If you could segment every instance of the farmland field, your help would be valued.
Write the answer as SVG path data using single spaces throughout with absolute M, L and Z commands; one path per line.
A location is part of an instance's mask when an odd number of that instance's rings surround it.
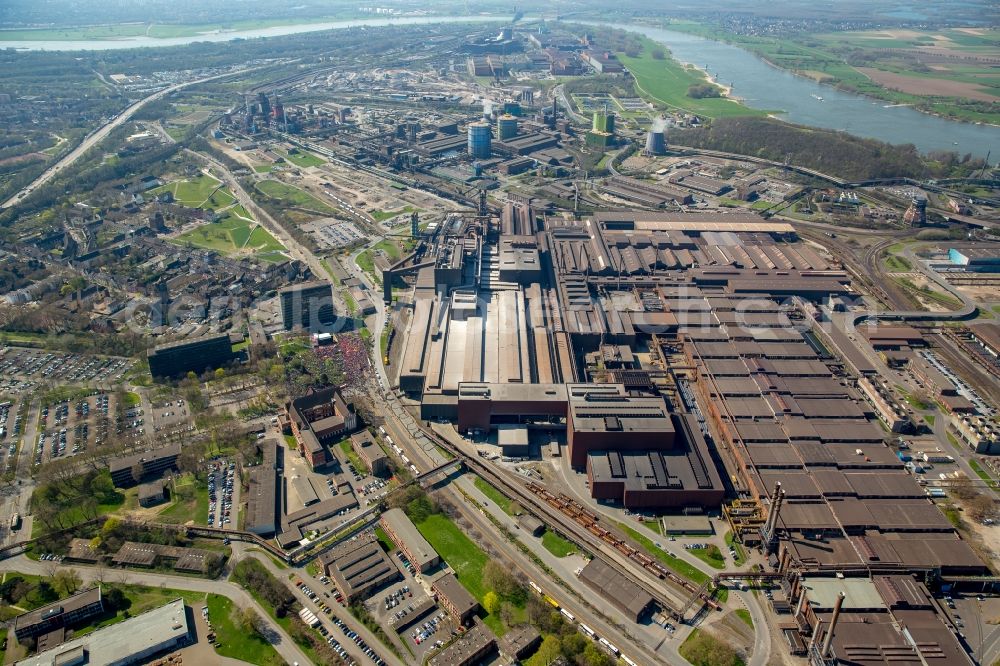
M 959 28 L 928 31 L 902 29 L 806 34 L 783 37 L 738 35 L 708 24 L 678 21 L 671 23 L 671 28 L 709 38 L 733 43 L 754 53 L 775 66 L 838 88 L 883 100 L 891 104 L 911 105 L 918 110 L 971 122 L 1000 122 L 996 104 L 1000 99 L 1000 67 L 996 64 L 1000 53 L 1000 31 L 991 29 Z

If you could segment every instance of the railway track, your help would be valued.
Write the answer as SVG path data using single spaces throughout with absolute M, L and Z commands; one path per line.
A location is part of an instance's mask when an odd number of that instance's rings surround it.
M 705 604 L 715 609 L 722 609 L 707 590 L 702 590 L 688 581 L 667 570 L 613 532 L 593 521 L 594 530 L 586 529 L 581 522 L 567 519 L 568 515 L 507 472 L 467 454 L 451 442 L 432 431 L 424 430 L 425 434 L 436 444 L 464 461 L 469 469 L 499 489 L 545 523 L 570 537 L 614 569 L 618 573 L 650 593 L 663 610 L 678 620 L 682 620 L 679 609 L 685 606 L 691 595 L 697 595 Z M 663 584 L 668 580 L 684 592 L 671 590 Z

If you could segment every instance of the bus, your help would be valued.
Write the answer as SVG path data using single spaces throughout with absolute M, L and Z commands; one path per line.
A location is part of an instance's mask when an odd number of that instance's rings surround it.
M 618 656 L 620 653 L 619 649 L 604 638 L 600 638 L 599 643 L 604 646 L 607 650 L 616 656 Z
M 16 531 L 20 529 L 21 525 L 21 518 L 19 514 L 15 512 L 11 518 L 10 525 L 10 531 Z
M 541 595 L 542 591 L 540 587 L 533 581 L 529 581 L 529 585 L 537 594 Z
M 581 623 L 579 626 L 580 630 L 592 639 L 596 637 L 595 631 L 586 625 Z
M 628 657 L 623 655 L 622 654 L 621 658 L 626 664 L 628 666 L 638 666 L 635 662 Z
M 560 612 L 571 622 L 575 622 L 575 618 L 570 612 L 563 608 L 560 608 Z
M 555 608 L 560 608 L 559 604 L 556 600 L 551 597 L 547 595 L 543 595 L 543 600 L 545 601 Z

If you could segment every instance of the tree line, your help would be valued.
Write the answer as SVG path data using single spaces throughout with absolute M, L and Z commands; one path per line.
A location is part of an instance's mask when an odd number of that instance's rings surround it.
M 857 137 L 843 132 L 796 125 L 769 118 L 754 118 L 741 117 L 717 119 L 702 127 L 675 131 L 673 138 L 679 145 L 741 154 L 803 166 L 850 181 L 903 177 L 918 179 L 966 176 L 982 166 L 982 161 L 968 156 L 960 157 L 955 153 L 934 153 L 924 157 L 913 144 L 894 145 L 876 140 Z

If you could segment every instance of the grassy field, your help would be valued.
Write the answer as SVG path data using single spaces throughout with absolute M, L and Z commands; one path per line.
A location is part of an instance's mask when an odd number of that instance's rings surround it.
M 235 613 L 237 609 L 229 598 L 215 594 L 209 594 L 207 600 L 209 619 L 216 634 L 216 652 L 220 655 L 260 666 L 280 666 L 285 663 L 277 653 L 273 646 L 255 633 L 249 634 L 239 627 Z M 201 611 L 195 608 L 196 613 Z
M 120 493 L 121 501 L 96 505 L 96 515 L 110 515 L 128 509 L 136 508 L 138 504 L 137 499 L 137 490 L 131 488 L 132 492 Z M 75 505 L 60 512 L 59 523 L 63 525 L 77 525 L 86 522 L 90 517 L 84 513 L 83 508 Z M 45 531 L 42 521 L 32 520 L 31 538 L 41 537 Z
M 628 68 L 635 78 L 637 86 L 646 97 L 672 108 L 712 118 L 753 115 L 766 115 L 767 112 L 749 108 L 735 101 L 723 98 L 709 98 L 697 99 L 689 97 L 687 93 L 690 86 L 704 84 L 707 80 L 702 72 L 692 67 L 687 67 L 671 58 L 659 60 L 652 57 L 653 50 L 661 47 L 651 40 L 643 39 L 643 52 L 638 57 L 632 58 L 622 53 L 619 57 L 623 65 Z
M 119 25 L 105 25 L 95 26 L 40 29 L 0 30 L 0 41 L 57 41 L 110 40 L 145 35 L 146 24 L 121 24 Z
M 990 474 L 984 470 L 978 462 L 974 460 L 968 460 L 969 466 L 975 474 L 992 488 L 997 489 L 1000 484 L 990 476 Z
M 515 515 L 512 510 L 512 501 L 504 495 L 496 488 L 480 477 L 475 477 L 474 484 L 485 496 L 491 500 L 508 515 Z
M 157 514 L 157 519 L 162 522 L 176 524 L 183 524 L 190 520 L 197 524 L 205 524 L 209 505 L 208 488 L 191 474 L 175 477 L 171 491 L 172 503 Z
M 736 655 L 729 646 L 702 629 L 694 629 L 680 646 L 678 650 L 682 657 L 694 666 L 744 666 L 745 662 Z
M 418 210 L 412 206 L 405 206 L 404 208 L 390 211 L 374 210 L 369 213 L 377 222 L 382 222 L 404 213 L 411 213 Z
M 178 236 L 173 242 L 180 245 L 190 245 L 230 255 L 240 253 L 249 253 L 264 261 L 281 261 L 285 257 L 279 254 L 286 249 L 265 229 L 248 217 L 242 216 L 247 212 L 241 207 L 234 207 L 226 212 L 222 218 L 215 222 L 207 223 Z
M 374 259 L 370 249 L 359 253 L 356 259 L 356 263 L 363 271 L 369 275 L 376 284 L 382 285 L 381 272 L 377 270 L 374 265 Z
M 193 208 L 200 208 L 216 210 L 232 205 L 235 201 L 234 197 L 225 189 L 220 187 L 222 182 L 207 175 L 203 174 L 196 179 L 181 180 L 168 183 L 150 191 L 153 196 L 166 192 L 171 192 L 178 204 Z
M 483 570 L 489 558 L 485 553 L 448 518 L 442 514 L 433 514 L 416 526 L 422 535 L 455 572 L 460 583 L 481 603 L 488 591 L 483 582 Z M 499 617 L 487 614 L 483 620 L 498 635 L 504 634 L 504 626 Z
M 275 180 L 262 180 L 255 185 L 256 189 L 268 196 L 290 205 L 308 209 L 323 214 L 331 214 L 335 213 L 334 209 L 302 190 Z
M 725 568 L 725 560 L 719 548 L 713 544 L 706 548 L 692 548 L 689 552 L 713 568 L 721 570 Z
M 951 310 L 955 310 L 962 307 L 962 302 L 949 294 L 941 292 L 926 286 L 919 286 L 909 279 L 904 277 L 895 277 L 894 280 L 902 287 L 916 294 L 920 297 L 933 302 L 943 307 Z
M 541 539 L 543 547 L 557 557 L 565 557 L 578 551 L 575 544 L 550 530 L 546 530 Z
M 887 269 L 891 272 L 908 272 L 912 270 L 912 264 L 904 257 L 889 254 L 886 257 L 884 262 Z
M 750 612 L 746 609 L 737 609 L 735 612 L 736 615 L 752 629 L 754 625 Z
M 287 160 L 298 167 L 304 168 L 320 166 L 326 161 L 311 153 L 299 150 L 298 152 L 286 152 L 284 155 Z

